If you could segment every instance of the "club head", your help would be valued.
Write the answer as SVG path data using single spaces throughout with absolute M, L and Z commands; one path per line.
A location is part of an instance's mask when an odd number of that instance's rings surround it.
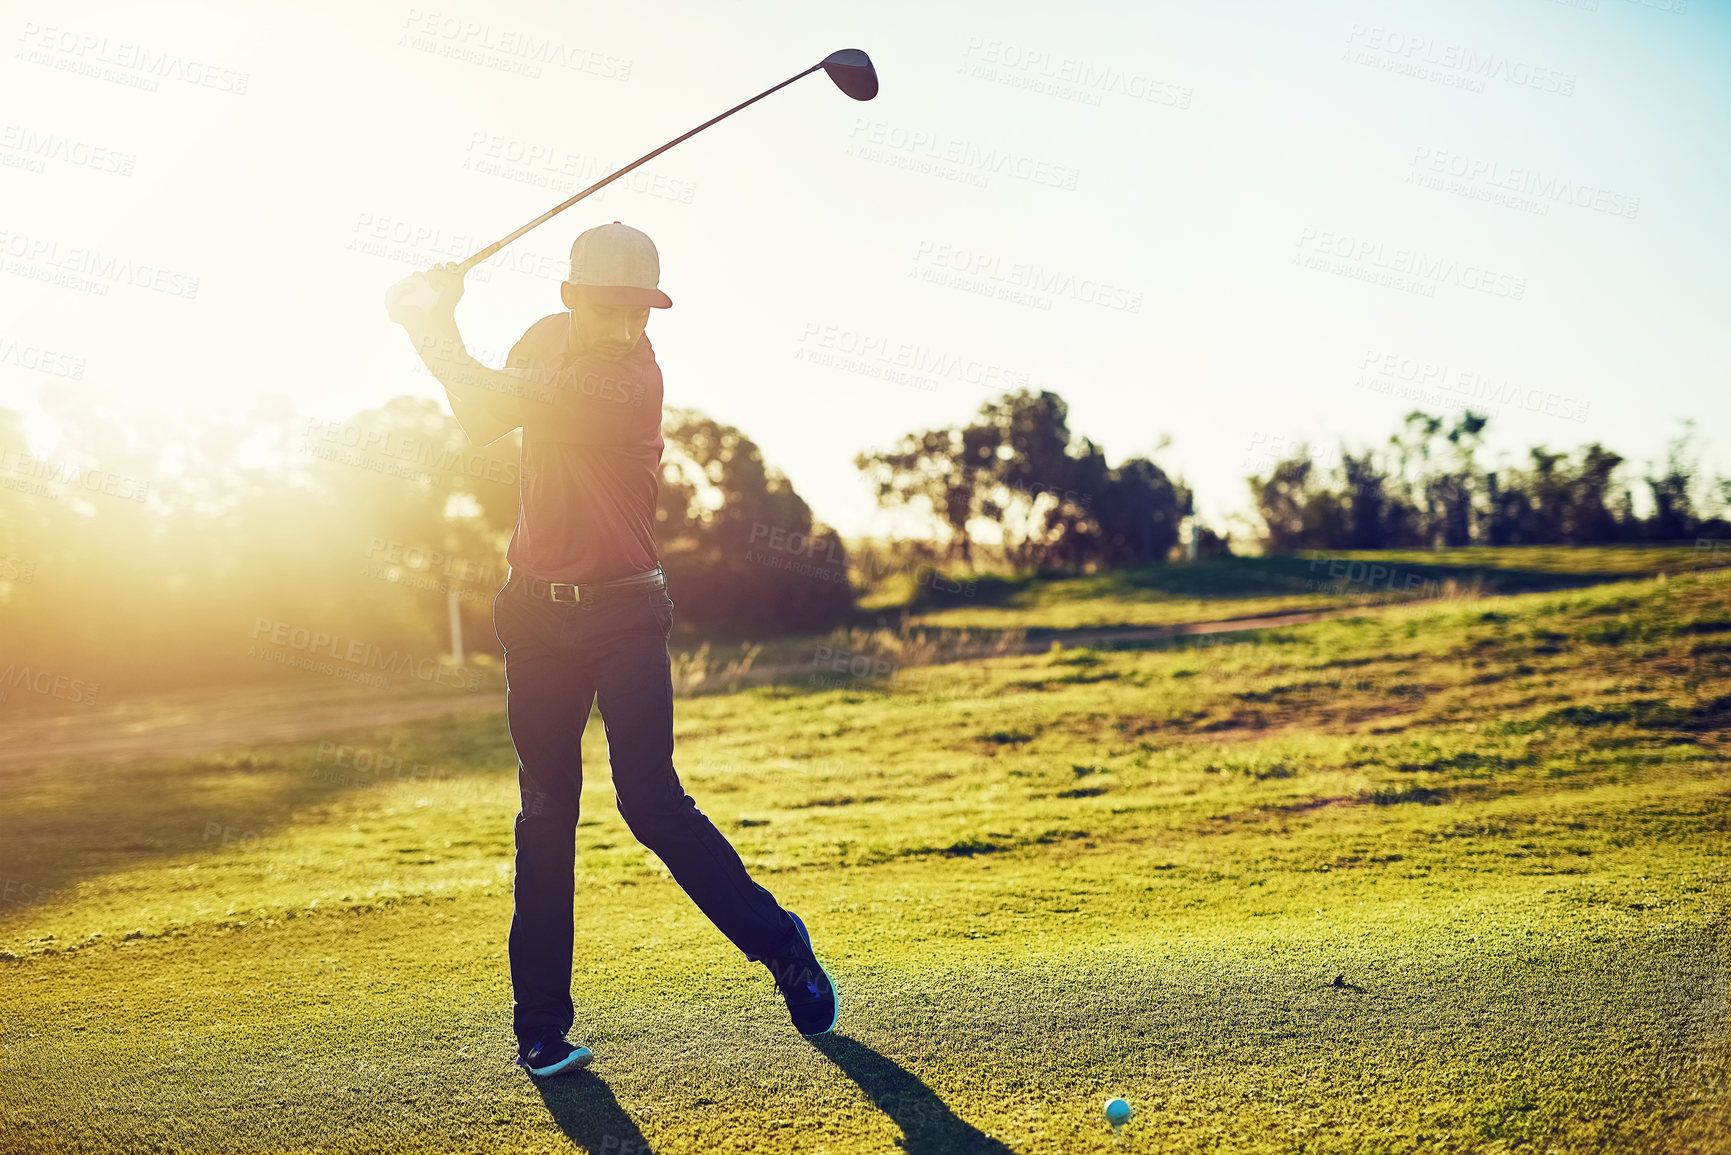
M 870 101 L 878 92 L 878 79 L 870 59 L 864 51 L 856 49 L 847 49 L 832 53 L 820 64 L 832 81 L 848 96 L 859 101 Z

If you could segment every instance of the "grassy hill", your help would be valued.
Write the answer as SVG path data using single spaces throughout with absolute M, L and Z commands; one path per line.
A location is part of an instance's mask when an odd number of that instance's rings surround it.
M 200 759 L 6 771 L 1 829 L 0 1150 L 312 1151 L 1148 1151 L 1731 1151 L 1731 940 L 1726 939 L 1731 819 L 1731 584 L 1715 572 L 1394 608 L 1303 626 L 1110 650 L 1069 649 L 917 670 L 829 689 L 795 683 L 681 701 L 677 720 L 681 776 L 769 888 L 806 919 L 845 996 L 840 1033 L 811 1043 L 793 1034 L 763 968 L 743 963 L 631 837 L 613 809 L 600 726 L 589 728 L 578 903 L 577 1032 L 600 1056 L 587 1074 L 536 1086 L 510 1067 L 509 994 L 504 967 L 515 765 L 502 716 L 469 716 Z M 1101 578 L 1087 597 L 1032 587 L 991 608 L 1026 627 L 1126 620 L 1185 598 L 1229 611 L 1257 601 Z M 1576 585 L 1578 556 L 1510 580 Z M 1138 1113 L 1116 1138 L 1099 1111 L 1116 1094 Z
M 1687 545 L 1652 547 L 1567 546 L 1323 552 L 1311 551 L 1296 556 L 1232 557 L 1059 579 L 1028 573 L 1012 576 L 985 575 L 959 593 L 931 580 L 922 585 L 903 575 L 884 583 L 862 602 L 867 613 L 907 610 L 928 627 L 1056 630 L 1120 625 L 1135 626 L 1254 616 L 1294 610 L 1324 610 L 1582 587 L 1657 574 L 1696 572 L 1731 565 L 1731 543 L 1705 541 Z

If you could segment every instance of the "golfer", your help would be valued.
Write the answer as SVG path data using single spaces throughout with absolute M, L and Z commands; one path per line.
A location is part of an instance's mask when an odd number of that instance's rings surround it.
M 805 924 L 751 878 L 736 851 L 683 788 L 673 766 L 673 697 L 667 643 L 675 610 L 658 559 L 655 531 L 662 435 L 663 379 L 645 330 L 651 309 L 672 306 L 659 287 L 659 254 L 647 234 L 616 221 L 585 231 L 572 246 L 569 279 L 560 286 L 565 310 L 534 323 L 512 350 L 503 371 L 483 367 L 467 354 L 453 317 L 464 283 L 453 264 L 413 275 L 394 289 L 436 300 L 425 312 L 399 318 L 428 369 L 445 387 L 455 416 L 470 441 L 483 446 L 522 428 L 520 512 L 507 552 L 508 578 L 494 599 L 494 628 L 505 652 L 508 723 L 517 758 L 521 808 L 515 819 L 514 907 L 508 943 L 518 1064 L 537 1077 L 585 1066 L 593 1052 L 571 1044 L 575 843 L 581 785 L 581 740 L 593 703 L 599 701 L 620 813 L 636 838 L 658 855 L 687 895 L 748 960 L 765 963 L 801 1034 L 826 1034 L 838 1019 L 838 992 L 814 954 Z

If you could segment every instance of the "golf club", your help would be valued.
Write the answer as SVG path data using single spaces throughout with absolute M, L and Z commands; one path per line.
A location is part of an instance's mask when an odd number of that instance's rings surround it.
M 861 101 L 873 100 L 878 91 L 878 79 L 869 56 L 862 50 L 846 49 L 834 52 L 822 61 L 727 110 L 657 148 L 584 189 L 540 216 L 472 255 L 456 266 L 458 273 L 465 273 L 522 235 L 676 145 L 769 95 L 820 69 L 849 97 Z M 431 289 L 422 282 L 412 282 L 412 289 L 394 297 L 388 304 L 391 317 L 395 321 L 406 311 L 423 311 L 435 302 Z

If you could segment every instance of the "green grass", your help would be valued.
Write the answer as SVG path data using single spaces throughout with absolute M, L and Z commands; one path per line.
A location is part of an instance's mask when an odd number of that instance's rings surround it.
M 1055 580 L 1031 574 L 980 577 L 969 594 L 920 589 L 905 581 L 874 593 L 861 607 L 880 614 L 905 608 L 925 627 L 1058 630 L 1124 625 L 1145 626 L 1310 610 L 1384 606 L 1422 599 L 1453 598 L 1578 587 L 1668 571 L 1674 573 L 1731 562 L 1722 542 L 1702 547 L 1527 547 L 1325 552 L 1311 551 L 1300 556 L 1232 557 Z
M 1727 831 L 1731 831 L 1731 587 L 1717 574 L 1396 609 L 1229 639 L 1050 653 L 915 670 L 834 691 L 775 686 L 679 703 L 681 776 L 770 890 L 805 917 L 845 994 L 841 1033 L 810 1043 L 793 1034 L 761 968 L 743 963 L 631 837 L 613 809 L 599 724 L 589 728 L 578 908 L 577 1032 L 600 1055 L 590 1073 L 536 1087 L 510 1067 L 507 926 L 514 763 L 502 717 L 474 717 L 385 729 L 350 742 L 384 770 L 356 777 L 354 753 L 310 743 L 167 762 L 6 772 L 0 871 L 12 886 L 0 920 L 0 1150 L 868 1151 L 1731 1151 Z M 1116 1094 L 1138 1112 L 1116 1140 L 1099 1111 Z

